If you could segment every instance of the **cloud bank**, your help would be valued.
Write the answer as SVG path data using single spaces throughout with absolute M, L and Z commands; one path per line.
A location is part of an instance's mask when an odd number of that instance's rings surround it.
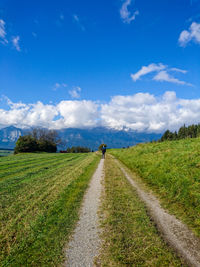
M 0 109 L 0 126 L 4 127 L 12 125 L 23 128 L 34 127 L 45 127 L 51 129 L 76 128 L 84 128 L 102 126 L 119 130 L 126 129 L 131 129 L 140 132 L 154 132 L 159 133 L 169 129 L 175 131 L 185 123 L 187 125 L 200 122 L 200 99 L 187 99 L 177 98 L 175 91 L 168 91 L 158 97 L 152 94 L 146 93 L 136 93 L 138 94 L 124 96 L 120 95 L 112 97 L 109 103 L 101 104 L 97 102 L 85 100 L 64 100 L 55 105 L 51 104 L 44 104 L 40 101 L 32 104 L 14 103 L 8 99 L 7 101 L 8 109 Z

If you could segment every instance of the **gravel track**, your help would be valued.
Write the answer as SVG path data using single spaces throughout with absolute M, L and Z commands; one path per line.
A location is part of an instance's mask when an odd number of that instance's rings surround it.
M 70 242 L 69 243 L 68 248 L 66 252 L 66 257 L 67 259 L 64 266 L 77 267 L 92 267 L 94 259 L 98 254 L 98 250 L 100 246 L 100 242 L 98 225 L 98 210 L 101 192 L 102 188 L 101 181 L 103 177 L 103 169 L 104 161 L 102 158 L 97 169 L 92 178 L 89 188 L 86 193 L 84 197 L 83 203 L 80 215 L 80 218 L 74 233 Z
M 195 236 L 188 228 L 188 227 L 178 220 L 174 216 L 167 213 L 160 205 L 158 200 L 151 193 L 147 193 L 142 190 L 140 185 L 134 180 L 134 177 L 130 176 L 125 170 L 120 163 L 116 159 L 116 163 L 120 166 L 120 168 L 132 186 L 136 189 L 139 196 L 145 203 L 151 217 L 156 224 L 160 233 L 161 233 L 168 244 L 176 250 L 177 254 L 182 256 L 185 261 L 189 266 L 200 267 L 200 239 Z

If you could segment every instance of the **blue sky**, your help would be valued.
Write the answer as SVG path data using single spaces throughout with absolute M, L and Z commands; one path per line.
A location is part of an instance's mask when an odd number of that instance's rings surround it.
M 125 128 L 131 128 L 138 131 L 162 131 L 168 128 L 175 130 L 184 123 L 199 123 L 200 105 L 200 0 L 112 0 L 108 1 L 76 0 L 39 1 L 1 0 L 0 5 L 0 104 L 0 126 L 4 127 L 12 124 L 19 127 L 42 126 L 51 128 L 107 126 L 118 129 Z

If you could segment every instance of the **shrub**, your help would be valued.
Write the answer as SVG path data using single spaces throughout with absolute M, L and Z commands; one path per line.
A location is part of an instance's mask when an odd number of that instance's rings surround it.
M 26 152 L 32 152 L 37 151 L 38 147 L 37 140 L 29 135 L 25 135 L 27 136 L 20 136 L 16 143 L 16 148 L 15 146 L 14 153 L 17 154 L 15 153 Z

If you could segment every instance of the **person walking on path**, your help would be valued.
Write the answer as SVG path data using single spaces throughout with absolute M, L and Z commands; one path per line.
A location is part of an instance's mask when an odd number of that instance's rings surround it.
M 103 145 L 101 151 L 102 149 L 102 159 L 105 159 L 106 147 L 107 146 Z

